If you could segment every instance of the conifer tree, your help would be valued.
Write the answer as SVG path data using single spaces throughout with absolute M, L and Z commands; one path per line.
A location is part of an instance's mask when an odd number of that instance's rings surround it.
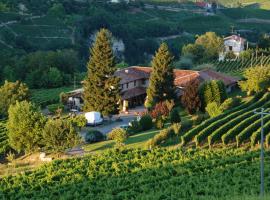
M 96 39 L 90 51 L 90 56 L 89 61 L 87 65 L 88 71 L 87 77 L 84 81 L 84 92 L 83 96 L 84 102 L 84 111 L 97 111 L 101 112 L 105 116 L 116 112 L 118 106 L 117 104 L 120 98 L 119 82 L 120 80 L 119 78 L 114 76 L 116 70 L 115 63 L 115 58 L 113 54 L 111 39 L 111 34 L 107 29 L 102 29 L 96 34 Z
M 147 90 L 147 101 L 146 106 L 149 108 L 153 107 L 155 104 L 161 101 L 174 99 L 175 98 L 174 77 L 172 64 L 173 58 L 169 51 L 168 46 L 164 43 L 162 43 L 160 47 L 156 53 L 155 56 L 152 61 L 152 72 L 150 77 L 149 86 Z

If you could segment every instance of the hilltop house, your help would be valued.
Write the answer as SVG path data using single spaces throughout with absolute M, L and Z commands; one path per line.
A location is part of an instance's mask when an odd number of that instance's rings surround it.
M 119 77 L 120 77 L 121 99 L 124 111 L 126 111 L 127 107 L 133 107 L 143 105 L 146 97 L 146 91 L 149 84 L 149 80 L 152 69 L 153 68 L 147 67 L 132 66 L 124 69 L 119 70 L 114 74 Z M 187 84 L 192 80 L 197 79 L 201 82 L 211 80 L 219 80 L 223 81 L 226 86 L 228 92 L 232 91 L 232 88 L 236 86 L 238 80 L 234 78 L 214 71 L 209 69 L 200 71 L 186 70 L 181 70 L 175 69 L 174 74 L 175 78 L 174 83 L 176 87 L 176 92 L 178 97 L 180 97 L 182 92 Z M 81 108 L 83 102 L 82 97 L 83 89 L 79 89 L 67 93 L 68 97 L 69 95 L 68 101 L 69 105 L 74 108 L 79 109 Z
M 224 52 L 220 53 L 219 60 L 224 60 L 227 53 L 231 51 L 237 56 L 235 57 L 239 57 L 240 53 L 245 50 L 246 39 L 243 38 L 238 35 L 231 35 L 231 36 L 224 38 Z

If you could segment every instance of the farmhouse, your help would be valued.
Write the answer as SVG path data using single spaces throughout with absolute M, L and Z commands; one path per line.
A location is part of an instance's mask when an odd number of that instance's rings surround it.
M 240 53 L 245 50 L 246 39 L 243 38 L 238 35 L 231 35 L 231 36 L 224 38 L 224 52 L 221 53 L 220 56 L 219 60 L 224 60 L 226 54 L 231 51 L 232 52 L 238 57 L 239 57 Z
M 124 109 L 127 107 L 133 107 L 143 105 L 146 97 L 146 91 L 149 84 L 149 80 L 152 69 L 153 68 L 147 67 L 132 66 L 127 68 L 116 71 L 115 75 L 120 77 L 121 99 Z M 209 69 L 200 71 L 186 70 L 181 70 L 175 69 L 174 74 L 175 78 L 174 83 L 177 89 L 176 94 L 180 97 L 183 90 L 188 83 L 193 80 L 197 79 L 201 82 L 212 80 L 219 80 L 223 81 L 229 93 L 232 88 L 236 86 L 238 80 L 234 78 L 214 71 Z M 83 103 L 82 98 L 83 89 L 77 89 L 66 94 L 69 96 L 68 102 L 73 108 L 80 109 Z

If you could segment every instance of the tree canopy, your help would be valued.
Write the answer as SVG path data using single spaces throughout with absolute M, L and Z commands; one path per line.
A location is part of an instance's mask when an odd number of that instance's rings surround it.
M 120 92 L 119 85 L 120 79 L 114 75 L 116 70 L 117 70 L 115 60 L 113 53 L 111 40 L 112 38 L 111 33 L 106 29 L 102 29 L 96 34 L 96 39 L 90 51 L 90 56 L 89 61 L 87 65 L 88 73 L 87 77 L 84 81 L 83 85 L 84 89 L 83 100 L 84 98 L 84 111 L 99 111 L 104 115 L 108 115 L 117 112 L 118 105 L 117 104 L 120 99 Z
M 165 43 L 162 43 L 155 55 L 152 61 L 152 71 L 150 76 L 149 85 L 149 86 L 147 90 L 147 95 L 146 106 L 148 107 L 152 107 L 157 103 L 161 101 L 170 100 L 175 98 L 174 76 L 172 63 L 173 61 L 173 57 L 170 53 L 168 47 Z

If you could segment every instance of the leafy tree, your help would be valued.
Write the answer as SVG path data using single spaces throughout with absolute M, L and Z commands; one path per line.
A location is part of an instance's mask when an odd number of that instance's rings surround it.
M 84 100 L 84 111 L 99 111 L 104 115 L 108 115 L 116 112 L 118 106 L 117 104 L 120 98 L 119 82 L 119 78 L 115 77 L 114 74 L 116 70 L 111 41 L 111 33 L 105 29 L 101 29 L 97 34 L 95 43 L 94 44 L 90 51 L 90 59 L 87 65 L 88 71 L 88 75 L 83 84 L 84 88 L 84 92 L 83 96 Z
M 54 16 L 60 18 L 64 17 L 65 15 L 65 10 L 64 6 L 60 3 L 54 3 L 52 7 L 49 9 L 48 14 L 52 16 Z
M 151 106 L 161 101 L 170 100 L 175 98 L 174 77 L 172 64 L 173 58 L 168 49 L 168 46 L 164 43 L 162 43 L 160 47 L 156 53 L 155 56 L 152 61 L 152 72 L 150 76 L 149 86 L 147 90 L 147 104 Z
M 1 95 L 0 102 L 0 117 L 2 116 L 6 117 L 9 106 L 15 104 L 17 100 L 18 101 L 28 100 L 30 95 L 29 91 L 26 85 L 18 81 L 14 82 L 11 82 L 5 81 L 4 85 L 1 87 L 0 88 L 0 97 Z
M 199 82 L 196 78 L 195 80 L 190 81 L 186 87 L 185 88 L 182 95 L 181 99 L 182 103 L 189 113 L 192 114 L 199 110 L 201 103 L 198 92 L 199 92 Z
M 192 60 L 197 63 L 201 61 L 201 60 L 204 56 L 205 52 L 205 47 L 199 44 L 195 44 L 197 43 L 193 44 L 188 44 L 183 46 L 182 49 L 182 56 L 190 56 L 194 59 Z
M 121 128 L 116 128 L 112 130 L 108 135 L 108 139 L 111 139 L 116 141 L 116 145 L 118 146 L 123 144 L 128 137 L 127 131 Z
M 205 34 L 200 36 L 196 39 L 195 44 L 200 45 L 205 49 L 204 54 L 204 60 L 208 60 L 217 59 L 220 51 L 222 51 L 224 47 L 223 39 L 220 37 L 215 34 L 217 33 L 211 32 L 206 32 Z
M 44 83 L 47 87 L 52 88 L 58 87 L 62 86 L 63 82 L 63 78 L 61 72 L 57 68 L 53 67 L 49 69 L 49 71 L 44 73 L 42 78 L 45 83 Z
M 60 119 L 52 119 L 48 120 L 46 124 L 42 133 L 42 144 L 44 149 L 48 151 L 55 152 L 64 152 L 66 149 L 74 147 L 80 143 L 81 139 L 79 135 L 76 131 L 71 122 L 68 120 L 63 119 L 59 118 Z
M 249 94 L 261 92 L 266 91 L 270 86 L 270 66 L 255 66 L 257 67 L 248 68 L 244 73 L 245 81 L 240 81 L 239 84 L 242 90 L 247 92 Z
M 41 137 L 43 128 L 46 122 L 46 118 L 42 114 L 39 108 L 33 104 L 26 101 L 18 102 L 17 100 L 16 104 L 10 106 L 8 112 L 9 116 L 7 126 L 8 135 L 10 146 L 14 149 L 19 152 L 30 152 L 38 149 L 41 145 Z

